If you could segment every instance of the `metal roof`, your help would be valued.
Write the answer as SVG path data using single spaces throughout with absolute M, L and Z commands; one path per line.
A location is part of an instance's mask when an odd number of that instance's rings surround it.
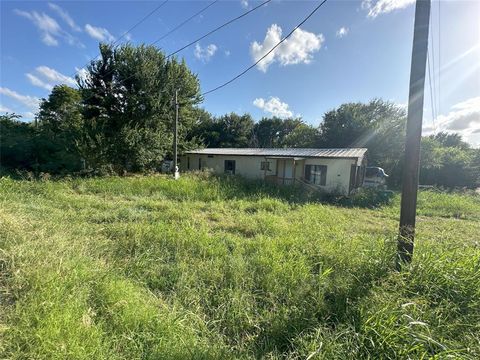
M 364 156 L 367 150 L 366 148 L 207 148 L 205 149 L 200 149 L 187 151 L 186 154 L 224 155 L 249 156 L 278 157 L 316 157 L 339 158 L 359 158 Z

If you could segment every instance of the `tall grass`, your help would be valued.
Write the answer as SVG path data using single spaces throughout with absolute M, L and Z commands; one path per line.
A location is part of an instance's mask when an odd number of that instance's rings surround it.
M 477 196 L 420 192 L 416 251 L 413 264 L 400 273 L 392 271 L 398 211 L 398 198 L 390 205 L 378 209 L 344 208 L 313 201 L 311 195 L 294 188 L 280 189 L 230 178 L 220 179 L 201 175 L 183 176 L 178 182 L 163 177 L 99 178 L 56 181 L 16 181 L 5 178 L 0 180 L 0 263 L 1 275 L 0 352 L 3 358 L 68 359 L 129 359 L 320 358 L 476 358 L 480 357 L 480 251 L 478 241 L 480 204 Z

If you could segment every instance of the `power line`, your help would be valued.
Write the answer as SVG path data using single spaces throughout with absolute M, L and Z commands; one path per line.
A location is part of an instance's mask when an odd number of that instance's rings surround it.
M 162 7 L 170 0 L 164 0 L 161 4 L 154 9 L 138 22 L 124 33 L 114 42 L 114 44 L 120 40 L 125 36 L 132 31 L 147 19 Z
M 294 28 L 274 46 L 265 54 L 258 60 L 253 64 L 234 77 L 228 81 L 210 90 L 203 93 L 202 96 L 204 96 L 220 89 L 226 86 L 236 80 L 242 76 L 257 65 L 271 53 L 280 45 L 287 39 L 315 13 L 322 6 L 328 1 L 324 0 L 318 5 Z
M 115 44 L 116 44 L 123 38 L 132 31 L 145 21 L 156 12 L 166 4 L 169 0 L 165 0 L 156 7 L 130 28 L 126 31 L 118 38 L 111 44 L 116 47 Z M 93 61 L 97 59 L 100 55 L 100 54 L 91 59 L 84 65 L 73 73 L 71 76 L 72 77 L 79 73 L 79 71 L 87 66 Z
M 200 37 L 192 41 L 186 45 L 175 51 L 166 56 L 168 58 L 189 47 L 199 41 L 205 38 L 219 30 L 242 18 L 247 15 L 272 1 L 273 0 L 267 0 L 246 12 L 232 19 L 212 30 Z
M 234 18 L 226 22 L 205 34 L 193 41 L 166 56 L 166 60 L 181 51 L 197 42 L 205 38 L 219 30 L 223 28 L 237 20 L 242 18 L 263 6 L 272 1 L 273 0 L 267 0 L 253 8 Z M 136 73 L 134 73 L 122 80 L 122 82 L 126 81 L 136 75 Z M 106 72 L 103 76 L 105 76 L 112 73 L 114 71 L 113 69 Z
M 174 32 L 199 15 L 205 11 L 213 5 L 219 1 L 220 0 L 215 0 L 194 14 L 192 15 L 181 23 L 179 24 L 171 30 L 166 33 L 154 41 L 151 45 L 154 45 L 168 36 Z

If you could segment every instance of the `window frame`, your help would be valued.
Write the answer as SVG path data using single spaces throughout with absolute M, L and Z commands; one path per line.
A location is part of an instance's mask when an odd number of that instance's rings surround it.
M 263 171 L 273 171 L 270 168 L 270 166 L 271 162 L 269 161 L 261 161 L 261 163 L 260 170 Z
M 310 183 L 316 185 L 322 186 L 326 186 L 326 178 L 328 169 L 328 165 L 306 164 L 305 167 L 305 173 L 304 171 L 305 180 Z M 312 175 L 313 173 L 313 177 L 312 179 Z
M 226 159 L 228 160 L 224 160 L 224 174 L 228 174 L 235 175 L 236 169 L 236 160 L 232 160 Z M 228 167 L 231 167 L 231 169 L 227 169 L 227 163 L 228 164 L 233 165 Z

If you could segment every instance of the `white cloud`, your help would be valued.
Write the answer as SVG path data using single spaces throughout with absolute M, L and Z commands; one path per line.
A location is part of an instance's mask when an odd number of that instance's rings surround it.
M 75 86 L 76 84 L 75 80 L 72 78 L 64 75 L 54 69 L 50 68 L 46 66 L 40 66 L 35 69 L 37 75 L 30 73 L 25 74 L 27 78 L 28 78 L 32 85 L 40 87 L 50 91 L 54 85 L 59 84 L 66 84 L 71 86 Z
M 0 113 L 13 113 L 14 111 L 7 107 L 2 105 L 1 103 L 0 106 Z
M 224 53 L 226 57 L 229 57 L 231 54 L 230 50 L 225 50 Z
M 82 30 L 81 29 L 75 22 L 71 17 L 68 12 L 64 10 L 59 6 L 55 4 L 51 3 L 48 3 L 48 6 L 59 15 L 59 17 L 63 19 L 70 27 L 72 29 L 75 31 L 79 32 Z
M 36 76 L 30 73 L 26 73 L 25 75 L 29 80 L 32 85 L 43 88 L 50 91 L 53 87 L 53 86 L 47 83 L 40 79 Z
M 368 17 L 375 18 L 379 15 L 392 12 L 392 11 L 405 8 L 415 3 L 415 0 L 363 0 L 361 4 L 361 8 L 368 11 Z
M 84 48 L 85 46 L 76 38 L 66 31 L 61 28 L 57 21 L 44 13 L 39 13 L 35 11 L 31 11 L 31 12 L 14 9 L 14 12 L 18 15 L 28 19 L 39 29 L 41 36 L 42 42 L 48 46 L 59 46 L 59 39 L 62 39 L 70 45 L 76 45 L 79 47 Z
M 36 68 L 36 71 L 49 81 L 49 82 L 54 83 L 63 83 L 71 86 L 75 86 L 76 85 L 76 81 L 72 78 L 62 74 L 54 69 L 50 68 L 46 66 L 40 66 Z
M 435 120 L 435 126 L 437 131 L 455 132 L 461 134 L 468 142 L 474 142 L 474 138 L 479 138 L 476 140 L 480 141 L 480 96 L 468 99 L 452 106 L 448 114 L 438 116 Z M 433 124 L 424 126 L 423 133 L 427 135 L 433 133 L 434 129 Z
M 198 59 L 206 63 L 207 62 L 213 57 L 216 52 L 218 48 L 215 44 L 210 44 L 202 49 L 201 44 L 197 43 L 194 50 L 194 56 Z
M 341 27 L 338 31 L 337 29 L 336 35 L 338 38 L 342 38 L 346 36 L 349 32 L 349 28 L 345 27 Z
M 114 36 L 106 29 L 105 28 L 97 27 L 87 24 L 85 25 L 85 30 L 89 36 L 90 35 L 93 38 L 100 41 L 106 41 L 111 42 L 115 40 Z
M 16 9 L 13 11 L 18 15 L 24 17 L 28 19 L 39 29 L 41 33 L 42 41 L 48 46 L 58 46 L 58 40 L 55 38 L 61 36 L 62 30 L 58 23 L 55 20 L 44 13 L 38 13 L 35 11 L 29 12 Z
M 242 8 L 247 9 L 249 8 L 249 4 L 248 0 L 242 0 L 240 1 Z
M 262 98 L 257 98 L 253 101 L 253 105 L 261 109 L 265 112 L 277 117 L 282 118 L 286 118 L 293 117 L 294 113 L 289 109 L 289 105 L 283 102 L 277 97 L 270 97 L 268 101 Z
M 24 120 L 34 120 L 35 116 L 36 115 L 32 112 L 28 111 L 29 112 L 24 112 L 23 115 Z
M 34 109 L 37 108 L 40 100 L 38 98 L 26 95 L 22 95 L 8 88 L 2 87 L 0 87 L 0 94 L 4 95 L 13 99 L 25 105 L 30 108 Z
M 323 34 L 315 34 L 298 28 L 293 34 L 266 57 L 257 65 L 260 71 L 266 72 L 268 68 L 273 62 L 278 61 L 283 66 L 302 63 L 310 63 L 313 58 L 313 53 L 319 51 L 322 45 L 325 40 Z M 282 30 L 280 26 L 273 23 L 267 31 L 263 43 L 253 42 L 250 47 L 250 52 L 254 61 L 257 61 L 275 46 L 282 39 Z

